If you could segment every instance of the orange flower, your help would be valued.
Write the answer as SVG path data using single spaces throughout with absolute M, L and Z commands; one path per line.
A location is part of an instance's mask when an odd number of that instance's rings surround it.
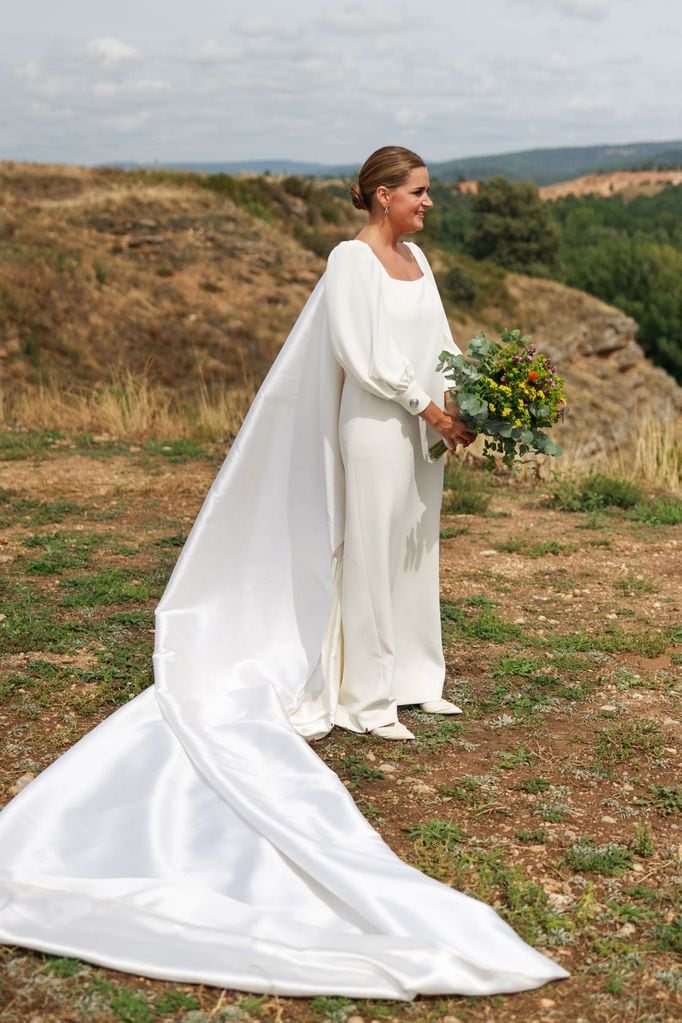
M 528 375 L 528 379 L 532 381 L 533 380 L 537 379 L 538 375 L 538 371 L 530 371 Z

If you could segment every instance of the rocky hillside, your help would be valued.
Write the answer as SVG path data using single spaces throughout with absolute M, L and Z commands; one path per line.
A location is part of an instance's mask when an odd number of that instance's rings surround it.
M 623 171 L 600 174 L 592 174 L 569 180 L 543 186 L 538 190 L 544 200 L 559 199 L 569 195 L 577 196 L 594 195 L 608 197 L 618 194 L 628 201 L 640 195 L 653 195 L 667 188 L 682 184 L 682 169 L 672 170 Z
M 91 386 L 108 377 L 118 363 L 149 372 L 160 383 L 179 392 L 191 389 L 200 377 L 211 387 L 260 382 L 324 267 L 326 253 L 340 239 L 354 236 L 365 219 L 345 199 L 341 182 L 311 182 L 304 179 L 210 176 L 162 172 L 131 172 L 4 163 L 0 169 L 0 387 L 33 387 L 50 376 L 73 385 Z M 682 407 L 682 392 L 669 376 L 646 361 L 634 340 L 636 325 L 631 319 L 591 297 L 552 282 L 510 274 L 479 264 L 474 270 L 484 285 L 474 308 L 445 299 L 456 339 L 461 343 L 482 328 L 492 331 L 504 325 L 519 325 L 555 357 L 567 380 L 571 414 L 563 431 L 593 449 L 610 446 L 627 435 L 637 409 L 648 408 L 662 418 L 676 417 Z M 440 281 L 464 259 L 436 249 L 424 244 Z

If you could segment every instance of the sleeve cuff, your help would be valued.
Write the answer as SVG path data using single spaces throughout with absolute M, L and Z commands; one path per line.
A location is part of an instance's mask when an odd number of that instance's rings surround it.
M 395 400 L 407 411 L 412 415 L 416 415 L 422 412 L 430 403 L 432 399 L 420 386 L 416 381 L 412 381 L 408 387 L 395 396 Z

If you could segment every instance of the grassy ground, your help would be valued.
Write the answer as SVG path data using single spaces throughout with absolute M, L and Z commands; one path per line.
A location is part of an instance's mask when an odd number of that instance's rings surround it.
M 407 711 L 402 718 L 419 736 L 413 744 L 392 744 L 336 731 L 314 747 L 348 784 L 361 810 L 399 855 L 441 880 L 488 901 L 527 939 L 572 971 L 570 980 L 514 997 L 421 999 L 410 1005 L 325 998 L 302 1000 L 259 997 L 195 986 L 165 984 L 15 948 L 0 948 L 0 1014 L 6 1023 L 130 1023 L 236 1021 L 343 1023 L 361 1020 L 598 1023 L 623 1020 L 656 1023 L 680 1018 L 682 984 L 674 966 L 682 946 L 679 899 L 682 876 L 682 789 L 675 774 L 680 752 L 680 543 L 673 506 L 639 502 L 629 509 L 568 512 L 550 504 L 547 488 L 500 480 L 489 488 L 468 482 L 461 489 L 480 495 L 467 514 L 443 514 L 442 605 L 448 676 L 446 694 L 465 708 L 461 720 L 436 719 Z M 220 447 L 185 441 L 115 442 L 49 432 L 0 435 L 1 606 L 0 730 L 5 739 L 0 778 L 4 800 L 120 704 L 151 683 L 153 609 L 224 452 Z M 457 508 L 455 484 L 448 507 Z

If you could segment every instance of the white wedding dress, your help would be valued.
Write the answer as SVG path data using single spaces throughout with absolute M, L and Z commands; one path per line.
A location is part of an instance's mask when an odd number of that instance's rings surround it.
M 343 652 L 338 642 L 345 510 L 339 419 L 343 375 L 330 335 L 323 275 L 274 364 L 205 500 L 157 610 L 154 685 L 102 722 L 16 796 L 0 814 L 0 941 L 154 977 L 285 995 L 334 995 L 406 999 L 422 994 L 487 994 L 528 989 L 567 975 L 561 967 L 524 943 L 489 907 L 440 884 L 400 861 L 360 814 L 344 786 L 303 738 L 324 735 L 334 722 Z M 358 294 L 370 295 L 381 328 L 388 274 L 364 243 L 357 240 L 339 245 L 329 261 L 356 266 Z M 428 398 L 408 372 L 394 383 L 397 404 Z M 411 246 L 426 279 L 400 286 L 436 289 L 427 261 L 416 245 Z M 421 418 L 412 416 L 423 448 L 429 440 Z M 453 344 L 442 312 L 442 348 Z M 390 336 L 373 340 L 390 348 Z

